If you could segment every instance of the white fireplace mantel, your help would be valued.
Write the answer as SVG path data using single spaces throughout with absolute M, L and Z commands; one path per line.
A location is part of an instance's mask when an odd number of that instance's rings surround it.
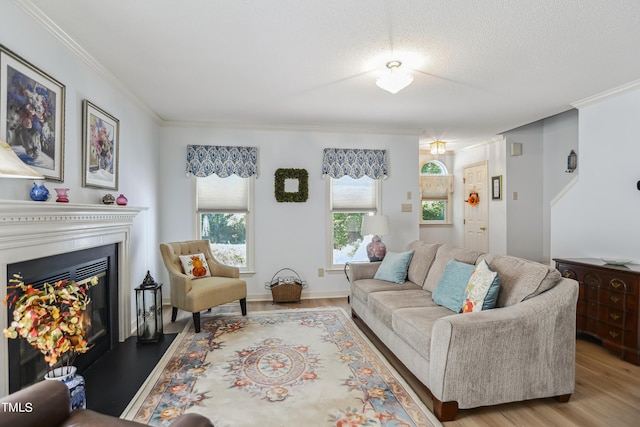
M 7 288 L 7 266 L 14 263 L 111 244 L 118 244 L 118 306 L 119 325 L 118 337 L 121 342 L 130 335 L 131 313 L 131 289 L 129 277 L 129 252 L 133 220 L 139 213 L 147 208 L 114 205 L 82 204 L 4 200 L 0 200 L 0 298 L 4 299 Z M 8 394 L 8 358 L 7 339 L 1 336 L 0 343 L 0 396 Z M 7 328 L 7 307 L 0 303 L 0 330 Z

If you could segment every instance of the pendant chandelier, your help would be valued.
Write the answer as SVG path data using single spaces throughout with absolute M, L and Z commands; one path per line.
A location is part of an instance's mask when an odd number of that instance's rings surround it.
M 435 141 L 431 143 L 430 144 L 430 153 L 437 156 L 438 155 L 445 154 L 446 152 L 446 142 L 440 141 Z

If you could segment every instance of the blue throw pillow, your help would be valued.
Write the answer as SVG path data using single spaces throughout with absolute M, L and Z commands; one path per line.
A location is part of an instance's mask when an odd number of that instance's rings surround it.
M 401 253 L 387 252 L 380 265 L 373 279 L 383 280 L 401 284 L 406 281 L 408 267 L 413 255 L 414 251 L 413 250 Z
M 470 278 L 475 268 L 474 265 L 463 263 L 452 258 L 447 264 L 445 269 L 432 295 L 433 300 L 437 304 L 448 308 L 456 313 L 461 312 L 465 298 L 466 289 Z

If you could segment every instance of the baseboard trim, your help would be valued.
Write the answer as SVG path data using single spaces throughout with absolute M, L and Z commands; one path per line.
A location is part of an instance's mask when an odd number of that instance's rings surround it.
M 309 292 L 303 291 L 301 295 L 301 299 L 304 300 L 332 298 L 344 298 L 348 297 L 351 293 L 347 290 L 342 291 L 338 291 L 316 292 Z M 263 294 L 249 294 L 247 297 L 247 301 L 263 302 L 264 301 L 272 301 L 273 298 L 271 293 L 265 293 Z
M 301 297 L 302 300 L 339 298 L 347 298 L 351 293 L 347 290 L 343 290 L 341 291 L 313 292 L 309 292 L 303 291 Z M 272 295 L 269 293 L 265 293 L 263 294 L 249 294 L 247 297 L 247 301 L 252 302 L 257 302 L 272 301 Z M 170 297 L 163 297 L 162 302 L 164 306 L 170 306 Z M 134 332 L 136 327 L 133 322 Z

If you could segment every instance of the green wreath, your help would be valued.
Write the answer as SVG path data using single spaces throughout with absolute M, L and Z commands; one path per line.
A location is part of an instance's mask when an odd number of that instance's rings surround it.
M 305 169 L 285 168 L 278 168 L 275 173 L 275 197 L 278 202 L 306 202 L 308 198 L 308 173 Z M 298 180 L 298 192 L 285 192 L 285 179 L 293 179 Z

